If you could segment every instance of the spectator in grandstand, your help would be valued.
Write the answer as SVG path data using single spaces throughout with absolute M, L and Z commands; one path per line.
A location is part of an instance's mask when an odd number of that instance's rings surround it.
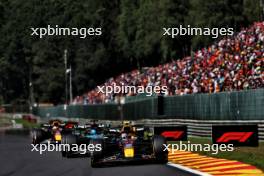
M 136 70 L 121 75 L 115 78 L 111 78 L 103 84 L 106 86 L 110 86 L 114 84 L 118 85 L 143 86 L 167 86 L 169 92 L 165 95 L 179 95 L 203 93 L 215 93 L 225 91 L 237 91 L 245 89 L 249 89 L 264 88 L 264 23 L 260 22 L 247 29 L 242 29 L 236 36 L 230 37 L 226 37 L 207 48 L 204 48 L 196 52 L 190 57 L 186 57 L 180 60 L 175 60 L 169 63 L 155 67 L 144 68 L 140 71 Z M 113 102 L 116 95 L 106 95 L 99 93 L 97 89 L 93 89 L 83 96 L 87 98 L 89 104 L 104 103 Z M 82 99 L 86 100 L 86 98 L 80 98 L 76 97 L 75 102 L 83 104 Z M 132 96 L 136 95 L 131 92 L 125 95 L 117 95 L 120 96 Z

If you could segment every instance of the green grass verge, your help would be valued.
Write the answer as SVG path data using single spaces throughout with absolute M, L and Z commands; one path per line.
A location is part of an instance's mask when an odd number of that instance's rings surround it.
M 222 158 L 231 160 L 235 160 L 243 162 L 255 166 L 260 169 L 264 171 L 264 142 L 261 142 L 258 147 L 236 147 L 235 146 L 234 151 L 229 151 L 221 152 L 220 150 L 218 154 L 212 154 L 212 152 L 195 152 L 200 154 L 209 156 L 217 158 Z M 212 144 L 211 140 L 208 138 L 193 138 L 195 137 L 189 138 L 189 140 L 192 144 Z M 178 142 L 174 142 L 172 143 L 176 143 Z
M 32 123 L 26 120 L 22 119 L 15 119 L 15 122 L 18 124 L 22 124 L 23 126 L 23 128 L 27 129 L 36 128 L 34 127 L 39 127 L 39 124 L 35 123 Z
M 11 120 L 9 118 L 1 117 L 0 118 L 0 127 L 4 127 L 7 126 L 12 125 Z

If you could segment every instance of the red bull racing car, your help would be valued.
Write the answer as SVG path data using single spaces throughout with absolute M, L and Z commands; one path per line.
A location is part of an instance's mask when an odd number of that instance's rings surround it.
M 58 120 L 51 120 L 47 123 L 41 124 L 41 127 L 36 129 L 33 129 L 31 132 L 32 142 L 33 144 L 37 144 L 42 143 L 46 141 L 50 141 L 52 143 L 60 143 L 62 139 L 62 133 L 70 133 L 70 131 L 74 129 L 74 125 L 75 126 L 79 123 L 75 122 L 70 122 L 63 123 L 62 121 Z
M 95 151 L 91 152 L 91 167 L 100 167 L 109 164 L 119 163 L 136 162 L 144 161 L 144 163 L 147 161 L 153 161 L 156 163 L 167 163 L 168 157 L 168 153 L 165 149 L 166 139 L 162 136 L 154 135 L 150 132 L 149 128 L 142 126 L 133 126 L 129 124 L 124 124 L 120 130 L 120 128 L 110 129 L 108 135 L 101 139 L 91 139 L 91 143 L 95 145 L 101 145 L 101 151 Z

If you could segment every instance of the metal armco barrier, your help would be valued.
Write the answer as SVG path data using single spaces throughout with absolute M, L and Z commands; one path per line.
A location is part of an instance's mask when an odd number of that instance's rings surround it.
M 118 109 L 118 105 L 114 104 L 105 104 L 101 105 L 74 105 L 66 106 L 62 105 L 54 107 L 44 107 L 34 108 L 33 113 L 33 114 L 38 116 L 42 118 L 56 118 L 60 117 L 73 118 L 96 119 L 111 120 L 115 120 L 120 117 L 120 112 Z
M 258 129 L 259 139 L 264 142 L 264 120 L 236 120 L 199 120 L 179 119 L 164 119 L 156 120 L 150 119 L 146 119 L 144 120 L 139 120 L 135 122 L 138 124 L 152 126 L 187 126 L 187 128 L 188 136 L 201 137 L 211 137 L 212 133 L 211 133 L 213 124 L 214 125 L 258 125 Z

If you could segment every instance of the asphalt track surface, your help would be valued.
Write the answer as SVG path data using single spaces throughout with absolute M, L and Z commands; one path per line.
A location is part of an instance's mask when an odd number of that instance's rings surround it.
M 22 136 L 6 135 L 0 134 L 0 176 L 190 176 L 194 174 L 187 173 L 172 167 L 164 165 L 155 164 L 135 165 L 115 166 L 100 168 L 90 168 L 90 159 L 86 157 L 78 158 L 63 158 L 59 152 L 47 152 L 41 155 L 37 152 L 31 152 L 31 148 L 30 141 L 29 137 Z

